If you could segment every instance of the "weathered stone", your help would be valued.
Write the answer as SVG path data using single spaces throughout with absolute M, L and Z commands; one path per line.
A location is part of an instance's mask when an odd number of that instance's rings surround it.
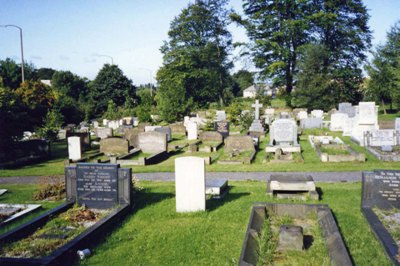
M 149 123 L 139 123 L 137 127 L 140 132 L 144 132 L 145 131 L 145 127 L 147 126 L 151 126 L 151 124 Z
M 82 159 L 81 158 L 81 138 L 77 136 L 73 136 L 75 137 L 69 137 L 68 140 L 68 147 L 69 159 L 74 161 Z
M 175 166 L 176 210 L 178 212 L 185 212 L 204 211 L 206 207 L 205 188 L 205 163 L 203 158 L 195 157 L 182 157 L 175 159 Z
M 167 150 L 167 136 L 165 133 L 153 131 L 154 132 L 143 132 L 139 133 L 138 138 L 138 148 L 139 148 L 145 153 L 157 153 L 162 152 Z
M 127 140 L 126 139 L 118 138 L 106 138 L 108 139 L 104 139 L 100 140 L 100 152 L 101 152 L 107 155 L 120 155 L 127 154 L 129 151 L 129 144 Z
M 280 227 L 279 234 L 279 238 L 277 250 L 280 251 L 294 250 L 298 250 L 300 251 L 304 249 L 303 230 L 301 226 L 289 225 L 283 225 Z
M 226 121 L 226 114 L 224 110 L 217 110 L 216 113 L 216 121 Z
M 172 134 L 178 134 L 185 135 L 186 133 L 186 129 L 184 125 L 183 124 L 179 124 L 178 123 L 174 124 L 170 124 L 169 127 L 171 128 Z
M 292 176 L 276 174 L 275 175 L 271 175 L 271 177 L 267 184 L 267 194 L 273 196 L 271 195 L 277 194 L 278 197 L 291 197 L 303 199 L 305 198 L 301 195 L 305 192 L 313 199 L 319 199 L 319 196 L 316 190 L 316 187 L 313 178 L 310 176 L 302 176 L 300 175 L 296 176 Z M 295 192 L 299 194 L 297 196 Z
M 195 140 L 197 139 L 198 129 L 197 123 L 189 121 L 187 124 L 187 128 L 186 126 L 188 133 L 188 137 L 187 135 L 188 140 Z
M 97 137 L 101 139 L 105 139 L 106 138 L 111 137 L 113 136 L 113 132 L 112 128 L 97 128 L 95 129 L 96 137 Z
M 167 134 L 167 141 L 171 141 L 172 139 L 172 132 L 170 127 L 167 127 L 164 126 L 156 128 L 155 129 L 154 131 L 163 133 Z
M 204 142 L 210 141 L 217 142 L 222 142 L 223 140 L 223 138 L 221 134 L 217 132 L 211 131 L 204 131 L 206 132 L 201 132 L 199 135 L 199 139 Z
M 255 149 L 252 138 L 249 136 L 229 136 L 225 141 L 225 152 L 229 152 L 238 151 L 240 152 L 245 151 L 255 151 Z
M 322 128 L 322 118 L 318 117 L 311 117 L 309 118 L 301 119 L 300 122 L 300 127 L 303 129 Z
M 229 122 L 225 121 L 216 121 L 214 124 L 214 130 L 221 134 L 222 136 L 226 138 L 228 135 L 229 137 Z

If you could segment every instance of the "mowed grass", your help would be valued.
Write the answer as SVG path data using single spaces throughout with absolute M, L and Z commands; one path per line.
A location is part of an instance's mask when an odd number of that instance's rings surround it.
M 262 182 L 240 181 L 242 182 L 230 182 L 231 190 L 224 200 L 220 201 L 211 200 L 207 201 L 207 211 L 183 214 L 175 213 L 174 182 L 142 182 L 145 189 L 137 195 L 135 210 L 109 235 L 103 243 L 93 250 L 93 255 L 87 260 L 82 262 L 83 265 L 102 265 L 106 262 L 110 265 L 237 265 L 253 202 L 292 202 L 294 201 L 271 199 L 265 195 L 266 183 Z M 385 256 L 384 251 L 375 238 L 360 210 L 361 183 L 320 183 L 316 185 L 321 188 L 323 193 L 321 202 L 311 201 L 307 203 L 317 203 L 328 204 L 334 214 L 349 251 L 356 265 L 391 265 Z
M 32 184 L 6 184 L 1 186 L 2 189 L 8 189 L 8 191 L 0 197 L 0 203 L 3 204 L 41 204 L 41 209 L 37 210 L 32 213 L 25 216 L 24 217 L 4 226 L 0 226 L 0 235 L 14 228 L 23 223 L 27 222 L 43 213 L 48 211 L 62 203 L 62 201 L 35 201 L 32 197 L 34 192 L 38 189 L 38 185 Z

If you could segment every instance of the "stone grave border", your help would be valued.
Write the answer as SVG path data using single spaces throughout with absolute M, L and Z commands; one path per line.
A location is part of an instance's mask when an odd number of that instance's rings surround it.
M 151 154 L 151 155 L 147 157 L 143 157 L 139 158 L 136 160 L 131 159 L 127 159 L 127 158 L 136 154 L 137 153 L 141 152 L 141 150 L 139 149 L 134 149 L 133 151 L 125 155 L 124 155 L 117 157 L 115 163 L 119 164 L 123 166 L 128 165 L 149 165 L 158 163 L 163 161 L 169 158 L 169 153 L 166 151 L 162 151 L 157 153 Z M 113 163 L 112 159 L 111 162 Z
M 382 154 L 374 147 L 369 146 L 365 147 L 369 153 L 376 157 L 378 159 L 382 161 L 391 161 L 396 162 L 400 161 L 400 153 L 397 154 L 393 152 L 390 153 L 392 154 Z M 378 148 L 377 146 L 376 148 Z
M 391 235 L 387 230 L 373 210 L 376 203 L 370 198 L 371 192 L 367 187 L 367 182 L 373 184 L 371 180 L 375 174 L 375 172 L 362 172 L 362 193 L 361 210 L 364 216 L 371 228 L 375 236 L 383 247 L 388 258 L 396 265 L 400 266 L 400 261 L 396 257 L 400 255 L 400 248 L 393 239 Z
M 296 217 L 301 217 L 312 212 L 316 212 L 318 222 L 321 228 L 330 259 L 331 265 L 353 265 L 351 258 L 344 243 L 337 225 L 331 210 L 326 204 L 290 204 L 268 203 L 255 203 L 252 208 L 249 221 L 244 240 L 239 261 L 239 266 L 245 266 L 256 265 L 258 260 L 258 254 L 259 244 L 257 238 L 260 233 L 265 220 L 269 212 L 272 212 L 278 215 L 288 215 Z
M 308 139 L 311 145 L 314 149 L 320 159 L 321 162 L 356 162 L 354 161 L 361 162 L 365 162 L 366 158 L 365 154 L 357 152 L 348 145 L 346 144 L 321 144 L 323 145 L 334 149 L 338 146 L 342 146 L 351 154 L 347 155 L 335 155 L 327 153 L 322 153 L 321 150 L 321 145 L 318 145 L 313 142 L 311 137 L 314 137 L 310 135 L 309 134 Z M 323 155 L 326 154 L 326 156 Z
M 130 212 L 133 206 L 130 193 L 131 181 L 131 169 L 118 168 L 118 189 L 119 193 L 118 197 L 120 205 L 105 217 L 70 241 L 64 245 L 57 249 L 47 256 L 40 258 L 27 258 L 5 257 L 0 257 L 0 265 L 63 265 L 67 260 L 69 264 L 78 260 L 77 250 L 95 247 L 99 242 L 103 240 L 108 233 Z M 65 203 L 4 234 L 0 235 L 0 245 L 11 242 L 17 241 L 28 236 L 40 227 L 44 225 L 54 216 L 66 211 L 74 205 L 77 198 L 76 183 L 76 176 L 67 179 L 67 171 L 73 171 L 77 167 L 65 167 L 66 177 L 66 189 L 67 199 Z
M 217 164 L 251 164 L 255 157 L 257 152 L 257 150 L 256 150 L 252 152 L 252 153 L 249 157 L 245 157 L 243 160 L 239 161 L 224 159 L 226 160 L 219 160 L 218 159 Z
M 8 223 L 12 222 L 16 220 L 39 209 L 42 206 L 39 204 L 11 204 L 3 203 L 5 204 L 0 204 L 0 207 L 15 207 L 26 208 L 12 215 L 0 223 L 0 225 L 4 225 Z

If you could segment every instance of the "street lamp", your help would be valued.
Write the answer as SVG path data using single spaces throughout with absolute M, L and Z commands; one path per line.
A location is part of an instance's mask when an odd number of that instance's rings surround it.
M 16 25 L 13 25 L 10 24 L 6 25 L 0 25 L 0 27 L 13 27 L 19 29 L 20 33 L 20 38 L 21 54 L 22 63 L 21 66 L 22 78 L 22 82 L 24 82 L 24 63 L 23 46 L 23 41 L 22 32 L 22 28 Z
M 94 56 L 103 57 L 107 57 L 111 59 L 111 65 L 114 65 L 113 61 L 113 57 L 112 57 L 108 55 L 98 54 L 94 54 Z

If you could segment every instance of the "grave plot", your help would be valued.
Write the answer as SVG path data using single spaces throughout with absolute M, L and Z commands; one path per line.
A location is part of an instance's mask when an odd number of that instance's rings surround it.
M 309 135 L 308 138 L 310 145 L 313 147 L 321 161 L 322 162 L 365 162 L 366 158 L 364 153 L 359 153 L 354 150 L 348 145 L 344 144 L 344 142 L 338 137 L 334 138 L 331 136 L 317 136 Z
M 210 131 L 206 132 L 201 132 L 199 137 L 201 142 L 200 142 L 198 146 L 198 150 L 201 152 L 205 152 L 209 153 L 212 152 L 216 152 L 223 144 L 223 138 L 221 134 L 217 132 Z
M 230 136 L 225 140 L 225 144 L 224 153 L 219 157 L 218 164 L 251 164 L 256 154 L 256 150 L 253 141 L 252 137 L 248 136 Z
M 131 208 L 131 169 L 125 169 L 113 164 L 78 163 L 77 166 L 67 166 L 65 171 L 66 181 L 66 203 L 0 236 L 0 265 L 46 265 L 63 264 L 67 261 L 71 264 L 78 259 L 77 250 L 94 247 L 106 234 Z
M 266 265 L 274 264 L 287 265 L 353 265 L 352 261 L 341 236 L 330 208 L 326 205 L 287 204 L 259 203 L 253 206 L 239 261 L 239 265 L 255 265 L 259 264 Z
M 364 140 L 363 138 L 364 145 L 368 151 L 370 153 L 380 160 L 385 161 L 400 161 L 400 131 L 391 129 L 379 129 L 381 130 L 370 131 L 364 132 Z
M 373 172 L 363 172 L 362 187 L 362 212 L 370 225 L 377 238 L 383 246 L 388 256 L 395 265 L 400 265 L 400 182 L 400 171 L 390 170 L 376 170 Z

